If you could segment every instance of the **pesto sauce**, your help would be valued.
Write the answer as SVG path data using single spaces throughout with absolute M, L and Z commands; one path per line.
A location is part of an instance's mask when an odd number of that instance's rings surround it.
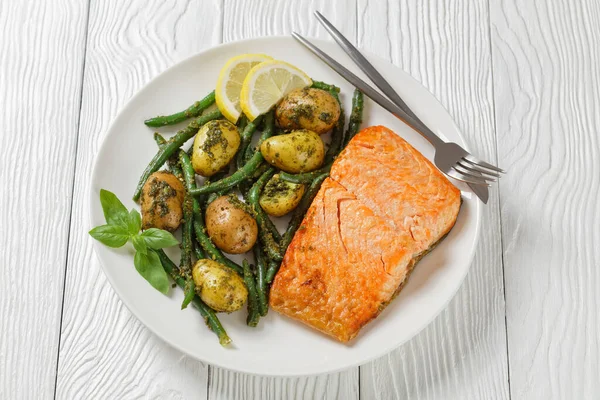
M 161 218 L 169 214 L 170 210 L 168 206 L 168 200 L 171 198 L 176 196 L 177 194 L 176 190 L 171 187 L 167 182 L 163 180 L 156 179 L 151 182 L 150 189 L 148 193 L 152 199 L 150 210 L 154 215 L 158 211 Z
M 291 112 L 288 118 L 297 126 L 301 126 L 300 119 L 304 118 L 308 120 L 313 120 L 314 116 L 315 106 L 311 104 L 303 103 L 297 104 L 291 109 Z
M 241 201 L 234 193 L 230 193 L 228 196 L 228 200 L 232 206 L 241 210 L 252 216 L 253 214 L 251 207 L 247 204 Z
M 292 184 L 282 180 L 278 176 L 274 176 L 271 180 L 268 181 L 262 193 L 265 198 L 277 204 L 280 198 L 285 198 L 293 196 L 296 191 L 298 190 L 300 185 Z
M 202 151 L 206 153 L 210 158 L 214 159 L 215 157 L 212 149 L 216 146 L 220 145 L 223 152 L 225 152 L 229 143 L 223 134 L 222 125 L 226 121 L 212 121 L 207 124 L 208 126 L 206 134 L 206 138 L 200 147 Z
M 319 116 L 319 119 L 324 122 L 324 123 L 329 124 L 332 122 L 333 116 L 331 113 L 327 112 L 321 112 Z

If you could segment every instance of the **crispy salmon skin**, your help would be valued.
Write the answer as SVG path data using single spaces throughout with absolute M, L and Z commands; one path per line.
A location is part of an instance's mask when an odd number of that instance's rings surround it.
M 352 340 L 364 325 L 376 317 L 398 292 L 408 277 L 416 261 L 450 231 L 456 220 L 460 206 L 460 192 L 427 159 L 400 137 L 385 127 L 375 126 L 363 130 L 355 136 L 333 165 L 330 177 L 324 181 L 286 253 L 270 292 L 270 304 L 273 309 L 310 326 L 343 342 Z

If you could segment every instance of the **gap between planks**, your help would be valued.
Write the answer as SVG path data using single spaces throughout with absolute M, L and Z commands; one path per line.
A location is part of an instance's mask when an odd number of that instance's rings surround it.
M 71 230 L 73 213 L 74 199 L 74 192 L 76 177 L 77 160 L 79 140 L 81 116 L 83 97 L 84 90 L 83 90 L 85 74 L 86 60 L 88 41 L 88 37 L 90 18 L 91 0 L 88 0 L 87 5 L 86 19 L 84 35 L 84 48 L 82 57 L 80 77 L 81 87 L 78 102 L 78 114 L 76 124 L 76 130 L 77 134 L 74 147 L 75 153 L 74 158 L 73 177 L 71 185 L 71 191 L 70 212 L 69 214 L 64 267 L 62 291 L 62 299 L 60 309 L 60 316 L 58 328 L 58 338 L 55 368 L 55 377 L 53 394 L 53 398 L 56 399 L 57 391 L 61 340 L 65 298 L 68 260 L 69 260 L 69 247 L 71 236 Z
M 498 188 L 497 193 L 499 224 L 498 228 L 500 241 L 500 258 L 502 270 L 503 284 L 504 312 L 505 344 L 507 361 L 506 365 L 507 375 L 508 394 L 509 400 L 512 399 L 511 383 L 510 378 L 510 358 L 507 317 L 506 280 L 503 237 L 502 220 L 501 193 L 501 183 L 499 179 L 497 183 Z M 497 119 L 496 96 L 493 49 L 491 30 L 492 19 L 491 14 L 490 0 L 486 2 L 487 7 L 488 21 L 488 43 L 490 56 L 491 60 L 490 64 L 491 82 L 491 91 L 493 126 L 494 134 L 496 145 L 496 155 L 495 165 L 499 165 L 499 147 L 498 138 Z

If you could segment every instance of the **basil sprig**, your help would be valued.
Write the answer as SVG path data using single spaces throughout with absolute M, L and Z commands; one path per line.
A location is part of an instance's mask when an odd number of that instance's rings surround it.
M 151 285 L 162 293 L 167 295 L 170 285 L 168 277 L 155 250 L 180 244 L 172 234 L 164 230 L 153 228 L 148 229 L 140 233 L 141 225 L 141 215 L 135 208 L 128 212 L 126 208 L 113 192 L 101 189 L 100 194 L 100 199 L 106 222 L 105 225 L 97 226 L 88 232 L 91 236 L 105 245 L 114 248 L 121 247 L 131 240 L 136 252 L 134 258 L 134 264 L 136 269 Z

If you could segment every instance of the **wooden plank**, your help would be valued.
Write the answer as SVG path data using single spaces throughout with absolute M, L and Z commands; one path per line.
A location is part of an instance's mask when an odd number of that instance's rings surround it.
M 600 305 L 600 248 L 598 244 L 600 237 L 600 139 L 600 102 L 597 94 L 600 81 L 600 5 L 597 1 L 557 2 L 503 0 L 490 3 L 492 31 L 498 141 L 500 164 L 509 168 L 509 174 L 501 182 L 502 226 L 506 280 L 507 318 L 511 388 L 512 399 L 538 398 L 585 399 L 599 398 L 600 390 L 600 318 L 598 312 Z
M 0 359 L 0 398 L 51 398 L 54 393 L 65 263 L 67 248 L 82 76 L 87 8 L 86 2 L 68 0 L 39 3 L 0 1 L 0 105 L 2 116 L 1 140 L 4 154 L 0 159 L 0 180 L 3 186 L 0 201 Z
M 361 368 L 361 399 L 417 398 L 422 399 L 475 399 L 508 398 L 508 388 L 502 262 L 501 258 L 499 208 L 497 188 L 493 188 L 490 194 L 490 203 L 485 207 L 480 239 L 473 264 L 464 284 L 448 307 L 430 326 L 401 348 L 378 360 Z M 487 0 L 464 2 L 443 1 L 423 2 L 418 0 L 377 2 L 359 0 L 358 7 L 359 45 L 391 61 L 411 74 L 432 92 L 449 111 L 464 134 L 471 149 L 485 159 L 496 160 L 492 86 L 492 67 L 490 57 Z
M 60 354 L 58 370 L 57 398 L 207 398 L 208 367 L 185 356 L 165 344 L 142 325 L 122 304 L 101 271 L 88 234 L 88 188 L 94 159 L 109 124 L 121 107 L 150 79 L 174 63 L 203 49 L 221 41 L 221 5 L 219 1 L 207 2 L 144 0 L 117 1 L 93 0 L 91 6 L 76 173 Z
M 327 37 L 325 32 L 311 14 L 316 9 L 320 10 L 332 20 L 348 37 L 355 38 L 355 25 L 356 19 L 354 2 L 346 2 L 342 0 L 328 2 L 308 1 L 299 1 L 287 2 L 272 0 L 246 0 L 240 1 L 224 0 L 224 23 L 223 38 L 225 42 L 260 36 L 288 34 L 295 30 L 309 36 Z M 209 394 L 210 399 L 314 399 L 358 399 L 358 367 L 341 373 L 315 377 L 293 378 L 265 378 L 231 372 L 217 368 L 211 368 L 211 382 Z

